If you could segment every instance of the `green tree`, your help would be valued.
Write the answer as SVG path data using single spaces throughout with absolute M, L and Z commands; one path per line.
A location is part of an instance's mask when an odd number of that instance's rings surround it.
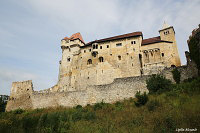
M 172 82 L 164 77 L 165 76 L 159 75 L 153 75 L 148 79 L 146 80 L 147 88 L 149 91 L 149 93 L 153 93 L 157 92 L 160 93 L 164 91 L 170 90 L 172 83 Z

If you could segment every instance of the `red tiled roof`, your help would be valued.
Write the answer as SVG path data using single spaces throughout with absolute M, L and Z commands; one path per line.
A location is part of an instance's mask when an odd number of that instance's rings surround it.
M 172 43 L 173 42 L 161 40 L 160 36 L 158 36 L 156 37 L 150 38 L 142 40 L 142 45 L 141 43 L 142 46 L 155 43 L 164 42 Z
M 86 44 L 85 46 L 88 46 L 92 44 L 93 43 L 97 43 L 109 41 L 120 39 L 132 37 L 139 36 L 143 36 L 142 32 L 133 32 L 131 33 L 125 34 L 112 37 L 102 39 L 93 41 Z
M 66 39 L 73 40 L 78 39 L 85 44 L 85 43 L 80 33 L 79 32 L 72 35 L 72 36 L 68 38 L 68 37 L 63 38 Z

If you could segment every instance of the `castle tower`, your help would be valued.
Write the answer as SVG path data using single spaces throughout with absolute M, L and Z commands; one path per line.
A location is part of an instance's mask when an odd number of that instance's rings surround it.
M 82 37 L 80 33 L 76 33 L 69 37 L 70 38 L 66 37 L 65 38 L 61 40 L 62 58 L 61 62 L 60 60 L 59 77 L 58 84 L 61 86 L 71 86 L 72 68 L 76 65 L 72 63 L 77 62 L 74 60 L 78 60 L 78 56 L 76 56 L 80 54 L 80 47 L 84 45 L 85 44 Z
M 173 49 L 172 56 L 172 61 L 173 65 L 178 66 L 182 65 L 181 64 L 180 58 L 178 52 L 176 40 L 175 36 L 175 32 L 173 26 L 171 26 L 164 21 L 164 23 L 161 30 L 159 30 L 161 40 L 172 42 L 173 42 L 172 45 L 172 51 Z

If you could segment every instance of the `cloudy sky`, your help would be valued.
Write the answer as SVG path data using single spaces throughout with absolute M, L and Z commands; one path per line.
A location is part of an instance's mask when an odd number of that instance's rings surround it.
M 179 52 L 181 58 L 182 64 L 186 63 L 184 55 L 184 51 L 188 50 L 186 41 L 192 30 L 197 27 L 200 22 L 200 17 L 199 13 L 200 5 L 200 0 L 1 0 L 0 3 L 0 94 L 10 94 L 11 83 L 14 81 L 33 80 L 34 88 L 36 90 L 46 89 L 57 83 L 58 77 L 59 61 L 61 57 L 60 40 L 65 37 L 77 32 L 81 33 L 85 41 L 88 42 L 93 40 L 112 36 L 137 31 L 142 31 L 144 38 L 159 36 L 158 31 L 162 26 L 164 20 L 166 21 L 175 28 Z

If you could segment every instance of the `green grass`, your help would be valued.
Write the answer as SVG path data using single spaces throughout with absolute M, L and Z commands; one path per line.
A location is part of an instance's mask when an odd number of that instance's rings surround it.
M 160 94 L 152 94 L 148 95 L 149 100 L 144 106 L 136 107 L 134 103 L 135 99 L 132 98 L 114 103 L 115 104 L 110 104 L 102 102 L 94 105 L 88 105 L 85 107 L 78 106 L 73 108 L 66 108 L 62 107 L 54 108 L 40 109 L 24 111 L 22 110 L 17 110 L 10 112 L 0 113 L 0 132 L 3 133 L 9 132 L 24 133 L 53 133 L 57 132 L 64 133 L 124 133 L 145 132 L 149 133 L 154 132 L 167 132 L 165 133 L 174 132 L 178 128 L 196 128 L 200 131 L 200 77 L 189 82 L 181 83 L 173 86 L 171 90 Z

